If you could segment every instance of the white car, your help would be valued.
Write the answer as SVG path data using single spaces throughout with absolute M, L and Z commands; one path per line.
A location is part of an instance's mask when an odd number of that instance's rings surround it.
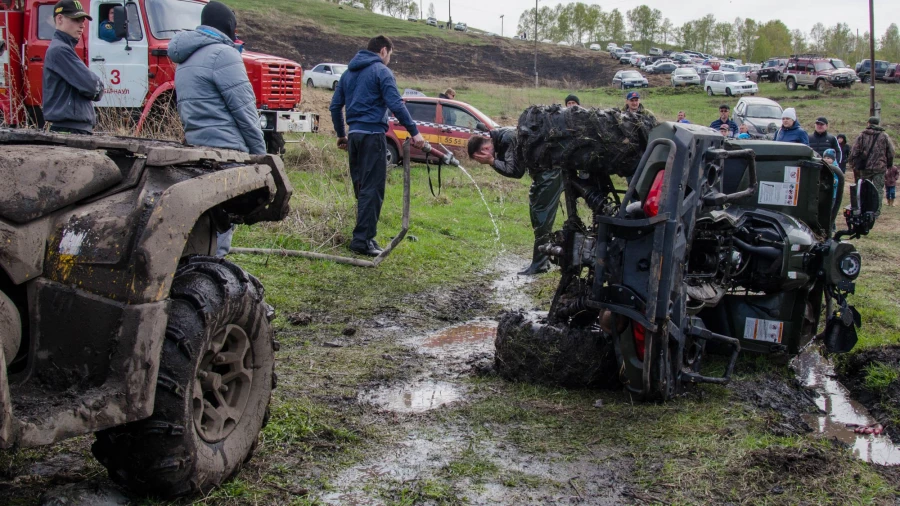
M 407 20 L 412 22 L 416 22 L 418 21 L 418 17 L 411 15 L 410 14 L 407 18 Z
M 608 44 L 606 49 L 608 52 L 613 50 L 618 47 L 616 43 L 612 43 L 612 42 Z
M 435 27 L 437 26 L 437 22 L 436 18 L 432 17 L 429 17 L 426 22 L 426 25 Z
M 561 41 L 557 43 L 557 45 L 564 46 L 570 46 L 570 43 L 566 41 Z
M 590 43 L 589 49 L 595 51 L 599 51 L 601 50 L 601 46 L 600 45 L 596 43 L 592 43 L 591 45 Z
M 329 63 L 321 63 L 305 73 L 307 87 L 321 87 L 328 88 L 332 90 L 336 89 L 337 84 L 340 78 L 341 74 L 347 70 L 347 65 L 343 64 Z
M 674 71 L 671 75 L 671 83 L 673 87 L 696 85 L 701 85 L 701 78 L 695 69 L 688 67 L 682 67 L 674 70 Z
M 465 23 L 460 22 L 454 25 L 454 30 L 458 31 L 467 32 L 467 24 Z
M 360 9 L 364 9 L 365 7 L 365 5 L 363 3 L 359 2 L 354 2 L 350 5 L 354 8 Z
M 759 92 L 757 84 L 749 80 L 741 74 L 734 72 L 712 71 L 707 74 L 705 84 L 707 94 L 710 96 L 721 94 L 728 96 L 741 95 L 754 95 Z

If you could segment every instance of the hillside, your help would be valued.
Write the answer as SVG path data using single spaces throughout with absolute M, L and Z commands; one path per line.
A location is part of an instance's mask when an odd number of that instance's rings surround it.
M 239 21 L 238 33 L 251 49 L 290 58 L 299 62 L 307 69 L 321 62 L 346 62 L 374 35 L 385 34 L 395 41 L 395 52 L 390 66 L 398 76 L 410 79 L 461 77 L 467 79 L 513 85 L 534 85 L 534 42 L 450 31 L 411 22 L 317 0 L 226 0 L 236 10 Z M 607 53 L 547 44 L 538 44 L 538 69 L 543 84 L 550 81 L 591 87 L 608 84 L 618 67 Z

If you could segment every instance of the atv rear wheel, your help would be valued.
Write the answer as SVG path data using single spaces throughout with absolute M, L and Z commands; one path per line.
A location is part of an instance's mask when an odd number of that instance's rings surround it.
M 154 412 L 148 419 L 98 432 L 92 450 L 114 481 L 140 493 L 164 497 L 173 497 L 210 490 L 238 472 L 255 447 L 259 433 L 264 424 L 274 382 L 274 341 L 260 282 L 237 266 L 223 259 L 197 256 L 182 264 L 176 272 L 171 291 L 171 303 L 158 376 Z

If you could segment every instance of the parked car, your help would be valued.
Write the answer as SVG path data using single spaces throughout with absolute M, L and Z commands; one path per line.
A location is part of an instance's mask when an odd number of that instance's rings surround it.
M 473 135 L 482 135 L 500 126 L 486 115 L 467 103 L 453 100 L 427 97 L 403 97 L 406 107 L 424 138 L 438 150 L 437 144 L 442 144 L 450 149 L 458 159 L 464 156 L 469 138 Z M 387 133 L 387 160 L 389 165 L 398 163 L 403 141 L 409 137 L 409 133 L 398 121 L 395 117 L 391 116 L 389 120 L 389 129 Z M 410 156 L 412 160 L 425 161 L 425 153 L 411 146 Z
M 566 41 L 561 41 L 557 43 L 557 45 L 564 46 L 570 46 L 570 43 Z
M 426 21 L 426 25 L 431 26 L 437 27 L 438 24 L 436 18 L 432 17 L 428 17 Z
M 788 58 L 780 57 L 774 57 L 767 60 L 751 79 L 760 82 L 766 81 L 769 82 L 780 82 L 783 78 L 783 74 L 787 66 Z
M 599 51 L 601 50 L 601 46 L 600 45 L 596 43 L 593 43 L 589 45 L 589 49 L 595 51 Z
M 660 62 L 646 68 L 646 71 L 651 74 L 672 74 L 679 67 L 675 64 L 670 62 Z
M 467 32 L 467 24 L 465 23 L 459 22 L 454 25 L 454 30 L 458 31 Z
M 363 9 L 365 9 L 365 5 L 363 3 L 359 2 L 353 2 L 351 5 L 352 8 Z
M 335 89 L 342 73 L 347 70 L 347 65 L 343 64 L 329 63 L 321 63 L 305 73 L 307 87 L 312 87 L 327 88 L 333 90 Z
M 648 53 L 652 56 L 661 56 L 663 55 L 663 51 L 659 48 L 651 47 Z
M 849 88 L 855 81 L 855 77 L 850 69 L 837 69 L 828 58 L 816 55 L 797 55 L 789 58 L 784 75 L 784 79 L 787 89 L 793 91 L 800 86 L 806 86 L 810 89 L 815 89 L 822 92 L 830 85 L 841 88 Z
M 673 87 L 696 85 L 701 85 L 701 78 L 695 69 L 688 67 L 683 67 L 681 68 L 676 68 L 671 76 L 671 82 Z
M 884 81 L 891 83 L 900 83 L 900 64 L 893 63 L 889 65 L 888 69 L 885 74 Z
M 624 48 L 616 47 L 610 51 L 610 56 L 618 60 L 623 56 L 624 56 L 626 52 Z
M 638 53 L 634 52 L 626 52 L 621 56 L 619 60 L 620 64 L 630 64 L 632 56 L 636 55 Z
M 611 51 L 619 46 L 615 45 L 617 44 L 612 42 L 608 44 L 606 48 L 607 51 Z
M 628 43 L 627 43 L 622 46 L 626 51 L 631 51 L 632 49 L 632 44 Z
M 637 71 L 633 70 L 621 70 L 615 74 L 611 84 L 613 87 L 617 87 L 621 89 L 636 88 L 646 88 L 650 85 L 647 79 Z
M 723 94 L 727 96 L 750 94 L 752 95 L 758 93 L 758 87 L 756 83 L 748 80 L 740 74 L 735 72 L 712 71 L 707 74 L 705 85 L 707 93 L 710 96 L 719 94 Z
M 861 81 L 864 83 L 868 83 L 870 78 L 870 71 L 871 59 L 866 59 L 856 63 L 856 73 Z M 889 66 L 889 62 L 881 60 L 875 60 L 875 80 L 883 80 Z
M 750 135 L 772 138 L 774 137 L 774 132 L 781 124 L 782 107 L 776 102 L 767 98 L 757 97 L 741 97 L 734 109 L 734 120 L 738 125 L 747 124 Z

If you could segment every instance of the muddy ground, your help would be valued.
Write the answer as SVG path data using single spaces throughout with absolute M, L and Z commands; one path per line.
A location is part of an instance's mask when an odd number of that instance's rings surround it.
M 512 85 L 528 85 L 534 83 L 534 46 L 499 37 L 488 45 L 449 45 L 445 40 L 435 37 L 392 37 L 395 47 L 390 67 L 398 75 L 408 79 L 465 76 L 467 80 Z M 306 70 L 322 62 L 347 62 L 367 43 L 367 39 L 324 32 L 318 27 L 295 19 L 287 20 L 277 18 L 274 14 L 250 16 L 239 10 L 241 37 L 252 50 L 278 55 L 299 62 Z M 619 66 L 607 53 L 546 44 L 538 44 L 539 71 L 542 79 L 559 82 L 575 83 L 591 87 L 608 85 Z
M 816 437 L 817 394 L 805 387 L 789 369 L 758 360 L 743 360 L 730 387 L 701 387 L 671 404 L 636 404 L 619 390 L 574 390 L 502 380 L 494 371 L 494 336 L 500 311 L 535 311 L 541 306 L 525 294 L 542 293 L 554 280 L 553 272 L 535 280 L 514 275 L 527 260 L 507 256 L 479 280 L 453 289 L 414 294 L 386 304 L 369 317 L 354 321 L 336 311 L 279 315 L 278 389 L 272 404 L 273 417 L 262 436 L 258 454 L 235 479 L 202 500 L 208 504 L 564 504 L 767 503 L 846 504 L 854 501 L 893 505 L 899 497 L 900 477 L 894 468 L 864 464 L 844 445 L 825 435 Z M 47 447 L 0 454 L 0 504 L 71 504 L 91 498 L 94 504 L 154 503 L 116 488 L 89 454 L 90 437 L 84 437 Z

